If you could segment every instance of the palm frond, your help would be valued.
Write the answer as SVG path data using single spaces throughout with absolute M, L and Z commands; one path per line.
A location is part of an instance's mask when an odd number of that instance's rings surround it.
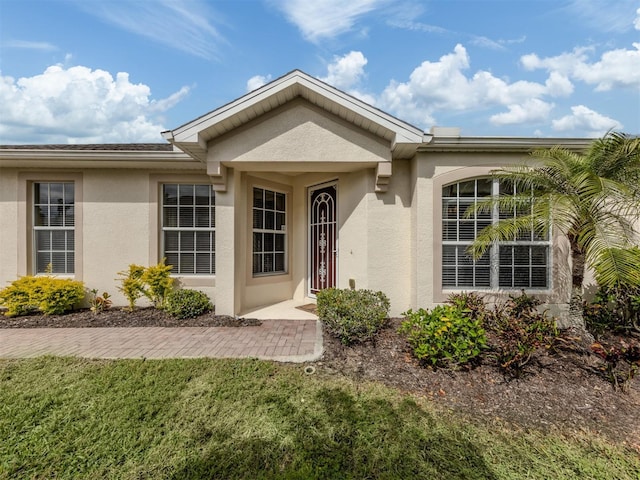
M 640 250 L 636 248 L 624 249 L 618 248 L 602 249 L 592 264 L 597 282 L 600 286 L 607 287 L 613 287 L 617 285 L 640 285 Z

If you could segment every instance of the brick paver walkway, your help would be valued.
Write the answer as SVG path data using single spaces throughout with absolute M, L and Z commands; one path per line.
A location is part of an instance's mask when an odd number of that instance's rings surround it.
M 315 320 L 263 320 L 262 325 L 253 327 L 187 327 L 177 328 L 155 327 L 121 328 L 58 328 L 0 329 L 0 357 L 7 358 L 33 357 L 47 354 L 96 358 L 188 358 L 203 357 L 242 358 L 249 357 L 289 362 L 302 362 L 316 360 L 322 353 L 322 333 L 320 323 Z

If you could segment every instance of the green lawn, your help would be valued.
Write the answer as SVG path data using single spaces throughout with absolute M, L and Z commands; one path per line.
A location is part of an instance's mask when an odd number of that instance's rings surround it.
M 465 421 L 449 413 L 438 411 L 428 401 L 373 384 L 354 383 L 348 380 L 303 374 L 303 366 L 290 366 L 253 360 L 96 361 L 66 358 L 46 357 L 30 360 L 0 361 L 0 478 L 178 479 L 191 478 L 279 478 L 302 479 L 324 478 L 531 479 L 639 479 L 640 460 L 637 454 L 597 437 L 581 437 L 509 429 L 504 426 Z

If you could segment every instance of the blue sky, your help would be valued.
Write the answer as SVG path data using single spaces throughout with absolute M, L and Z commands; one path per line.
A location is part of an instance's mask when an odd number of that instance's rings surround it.
M 0 0 L 0 144 L 46 143 L 147 142 L 162 141 L 159 131 L 177 127 L 295 69 L 300 69 L 425 130 L 435 125 L 460 127 L 464 136 L 595 137 L 611 129 L 640 134 L 640 0 L 447 0 L 206 0 Z

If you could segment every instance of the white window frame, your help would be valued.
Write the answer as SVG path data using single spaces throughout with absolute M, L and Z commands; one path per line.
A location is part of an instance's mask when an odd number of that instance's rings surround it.
M 74 275 L 76 268 L 76 185 L 74 181 L 60 180 L 52 180 L 48 181 L 31 181 L 32 215 L 32 253 L 33 271 L 36 275 L 50 273 L 64 275 Z M 51 185 L 62 185 L 62 203 L 56 204 L 51 203 Z M 61 209 L 62 220 L 61 225 L 51 225 L 51 208 Z M 47 186 L 47 203 L 40 203 L 36 195 L 36 186 Z M 46 265 L 51 265 L 52 270 L 38 268 L 38 259 L 40 253 L 49 255 L 49 261 Z M 65 248 L 55 249 L 53 237 L 56 232 L 63 232 Z M 64 269 L 56 269 L 52 257 L 56 253 L 64 253 Z M 48 225 L 37 225 L 38 209 L 46 208 L 47 212 L 46 217 Z M 49 249 L 41 249 L 39 238 L 42 233 L 49 233 Z M 71 202 L 67 204 L 65 192 L 69 185 L 73 186 L 73 194 Z M 67 222 L 69 208 L 73 209 L 72 221 Z M 71 234 L 71 242 L 74 248 L 69 248 L 69 234 Z
M 463 260 L 468 263 L 461 264 L 457 254 L 455 264 L 445 262 L 445 253 L 446 247 L 457 247 L 458 251 L 472 244 L 473 240 L 460 240 L 460 230 L 461 218 L 453 220 L 446 217 L 444 211 L 446 201 L 457 200 L 456 206 L 460 216 L 464 214 L 460 209 L 460 200 L 475 203 L 487 197 L 477 197 L 477 181 L 490 180 L 491 184 L 491 196 L 498 196 L 500 192 L 499 180 L 484 177 L 459 180 L 445 185 L 441 189 L 441 201 L 443 212 L 441 221 L 442 233 L 441 281 L 443 290 L 462 290 L 466 289 L 483 290 L 521 290 L 542 291 L 550 289 L 551 279 L 551 235 L 546 239 L 536 239 L 533 231 L 531 239 L 498 242 L 490 247 L 487 253 L 479 261 L 467 258 Z M 534 269 L 542 268 L 542 264 L 533 264 L 531 260 L 532 254 L 530 249 L 528 264 L 517 264 L 513 255 L 510 267 L 512 271 L 510 286 L 500 285 L 500 268 L 505 269 L 509 266 L 500 264 L 500 247 L 543 247 L 545 251 L 544 267 L 546 271 L 543 285 L 534 286 L 532 281 Z M 473 224 L 474 232 L 474 238 L 486 222 L 497 223 L 500 219 L 500 210 L 496 204 L 487 219 L 470 218 L 461 221 L 468 225 Z M 468 284 L 462 284 L 458 281 L 460 268 L 470 268 L 473 272 L 472 282 Z M 474 187 L 474 195 L 470 197 L 460 197 L 460 185 L 471 181 L 475 182 Z M 488 267 L 489 283 L 482 285 L 478 284 L 476 276 L 476 269 Z M 516 285 L 516 269 L 523 270 L 527 267 L 529 280 L 526 285 Z M 455 285 L 447 284 L 445 280 L 445 268 L 454 268 L 456 276 Z M 445 239 L 449 230 L 444 226 L 448 224 L 456 226 L 456 240 Z M 444 197 L 444 189 L 453 186 L 457 186 L 457 197 Z M 488 264 L 480 263 L 488 260 Z
M 250 241 L 251 245 L 251 270 L 253 277 L 261 277 L 288 274 L 288 193 L 274 188 L 257 185 L 253 185 L 251 191 L 251 237 Z M 264 234 L 273 234 L 273 249 L 269 251 L 265 250 Z M 254 204 L 255 193 L 257 189 L 263 191 L 263 203 L 262 207 L 256 207 Z M 273 255 L 273 269 L 265 271 L 265 257 L 268 253 Z M 273 193 L 274 197 L 274 204 L 273 209 L 266 208 L 266 198 L 267 192 Z M 259 234 L 263 235 L 260 251 L 256 251 L 254 239 L 255 234 Z M 267 213 L 273 213 L 274 219 L 273 228 L 266 228 L 266 217 Z M 262 228 L 256 227 L 254 219 L 256 211 L 260 211 L 262 216 Z M 283 259 L 283 269 L 275 270 L 276 263 L 275 259 L 277 255 L 282 255 Z M 283 250 L 276 249 L 276 235 L 282 235 L 283 239 Z M 283 195 L 283 209 L 278 209 L 276 199 L 277 195 Z M 256 272 L 256 255 L 260 255 L 262 260 L 261 268 Z M 277 227 L 278 222 L 277 220 L 278 214 L 283 214 L 284 220 L 279 230 Z
M 167 259 L 166 264 L 173 265 L 172 276 L 215 276 L 216 269 L 215 220 L 215 192 L 210 184 L 190 182 L 161 182 L 160 187 L 160 220 L 161 240 L 160 238 L 162 256 Z M 176 205 L 165 205 L 165 188 L 169 186 L 175 186 L 178 192 L 181 186 L 193 187 L 195 193 L 197 187 L 208 187 L 209 199 L 208 204 L 199 204 L 195 203 L 187 205 L 180 205 L 180 195 L 176 195 Z M 193 208 L 193 226 L 180 226 L 180 208 Z M 209 226 L 196 226 L 196 218 L 197 208 L 208 208 Z M 199 250 L 197 246 L 197 233 L 208 233 L 210 249 L 206 250 Z M 197 255 L 209 254 L 209 264 L 206 272 L 198 271 Z M 193 233 L 193 248 L 184 250 L 181 245 L 182 233 Z M 176 226 L 166 226 L 166 212 L 168 208 L 176 208 Z M 193 254 L 193 271 L 182 270 L 182 255 Z M 177 232 L 177 249 L 167 250 L 167 236 L 168 232 Z M 177 255 L 177 262 L 170 260 L 173 255 Z

